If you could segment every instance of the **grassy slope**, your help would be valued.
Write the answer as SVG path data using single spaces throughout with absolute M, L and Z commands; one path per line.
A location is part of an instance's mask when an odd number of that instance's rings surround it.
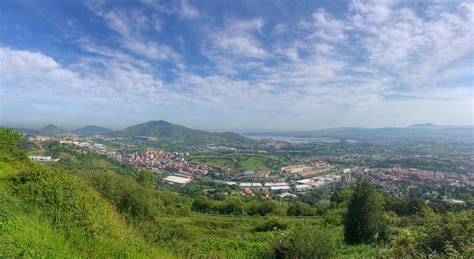
M 61 171 L 49 171 L 42 166 L 27 166 L 15 164 L 12 165 L 0 162 L 0 241 L 0 257 L 15 257 L 19 256 L 44 257 L 151 257 L 170 257 L 172 255 L 146 243 L 143 239 L 127 226 L 109 203 L 101 198 L 95 191 L 84 184 L 79 178 L 68 175 Z
M 165 217 L 161 218 L 164 225 L 171 226 L 175 229 L 174 236 L 160 241 L 159 244 L 164 247 L 171 248 L 178 254 L 193 257 L 202 257 L 207 258 L 211 257 L 226 258 L 260 258 L 269 256 L 268 252 L 273 240 L 277 237 L 286 235 L 288 230 L 271 230 L 263 231 L 257 230 L 259 226 L 264 225 L 272 221 L 277 221 L 289 226 L 303 225 L 308 226 L 312 226 L 318 231 L 322 231 L 327 230 L 334 234 L 335 252 L 338 258 L 374 258 L 380 250 L 380 247 L 368 245 L 348 246 L 344 244 L 342 227 L 338 227 L 330 225 L 322 218 L 274 217 L 276 216 L 262 217 L 215 216 L 201 214 L 192 214 L 185 217 Z

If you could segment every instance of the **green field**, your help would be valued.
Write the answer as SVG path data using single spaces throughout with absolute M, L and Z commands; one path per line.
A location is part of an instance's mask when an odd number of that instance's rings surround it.
M 225 167 L 243 171 L 250 170 L 277 170 L 281 167 L 289 164 L 290 160 L 285 157 L 273 155 L 260 154 L 248 153 L 228 153 L 224 154 L 204 153 L 197 154 L 191 154 L 188 161 L 209 165 Z

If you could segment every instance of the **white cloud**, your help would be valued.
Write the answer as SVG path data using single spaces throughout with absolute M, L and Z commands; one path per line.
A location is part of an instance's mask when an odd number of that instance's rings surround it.
M 185 18 L 195 18 L 199 16 L 199 13 L 197 9 L 193 6 L 189 4 L 186 0 L 182 0 L 181 2 L 180 11 L 181 16 Z
M 68 68 L 62 67 L 52 58 L 37 52 L 14 50 L 6 48 L 0 48 L 0 69 L 2 72 L 0 75 L 0 85 L 5 86 L 5 91 L 13 92 L 11 96 L 17 96 L 19 92 L 23 98 L 27 97 L 36 100 L 40 100 L 46 98 L 74 99 L 78 100 L 89 97 L 102 98 L 117 98 L 123 100 L 130 97 L 144 98 L 147 94 L 159 92 L 163 87 L 162 81 L 134 66 L 129 64 L 122 64 L 118 62 L 108 62 L 104 71 L 89 70 L 80 74 Z
M 94 13 L 105 20 L 108 27 L 117 32 L 122 36 L 121 42 L 124 48 L 136 54 L 148 59 L 162 61 L 170 61 L 175 63 L 178 68 L 183 68 L 184 64 L 181 60 L 180 55 L 173 50 L 170 46 L 151 40 L 147 40 L 143 35 L 143 31 L 153 30 L 158 32 L 162 30 L 162 22 L 156 14 L 149 17 L 144 14 L 141 10 L 106 10 L 100 5 L 94 5 L 90 4 L 89 7 Z M 157 8 L 159 8 L 159 4 L 151 1 L 144 3 Z
M 24 90 L 27 92 L 32 89 L 38 91 L 43 91 L 46 93 L 51 93 L 49 87 L 53 86 L 57 86 L 59 91 L 68 91 L 80 86 L 81 80 L 78 74 L 62 67 L 55 61 L 51 58 L 42 54 L 28 51 L 20 51 L 7 48 L 0 48 L 0 79 L 2 87 L 5 90 L 10 89 L 11 86 L 15 86 L 15 91 L 20 92 Z
M 395 6 L 391 3 L 381 6 L 382 1 L 375 4 L 371 2 L 354 1 L 352 5 L 352 18 L 351 23 L 355 25 L 356 31 L 361 33 L 365 36 L 358 40 L 361 48 L 367 52 L 367 57 L 370 65 L 377 66 L 382 70 L 388 71 L 399 79 L 399 83 L 407 87 L 436 87 L 451 74 L 457 74 L 451 70 L 466 70 L 467 63 L 460 62 L 474 52 L 472 41 L 473 32 L 472 30 L 473 16 L 468 4 L 461 4 L 453 10 L 445 9 L 436 14 L 428 13 L 423 16 L 417 13 L 409 7 Z
M 261 59 L 266 57 L 268 53 L 257 38 L 256 34 L 261 34 L 261 29 L 264 24 L 263 20 L 260 18 L 256 18 L 251 20 L 233 21 L 227 21 L 226 25 L 223 29 L 217 30 L 214 29 L 207 32 L 208 35 L 212 44 L 212 52 L 218 51 L 220 55 L 226 55 L 230 54 L 235 56 L 238 58 L 238 56 Z
M 323 40 L 336 41 L 340 41 L 345 39 L 344 31 L 346 27 L 345 23 L 341 20 L 335 19 L 328 13 L 324 9 L 320 9 L 313 13 L 313 21 L 307 22 L 302 23 L 303 27 L 308 27 L 312 32 L 310 36 L 312 38 L 318 38 Z

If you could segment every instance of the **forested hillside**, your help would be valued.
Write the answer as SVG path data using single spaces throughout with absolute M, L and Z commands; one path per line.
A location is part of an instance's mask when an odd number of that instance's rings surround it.
M 307 196 L 297 198 L 265 199 L 232 195 L 229 190 L 214 186 L 207 188 L 192 185 L 182 188 L 165 186 L 160 183 L 160 179 L 150 172 L 127 168 L 120 171 L 121 165 L 112 165 L 101 157 L 79 156 L 69 162 L 53 164 L 36 164 L 29 161 L 25 152 L 17 148 L 21 135 L 9 129 L 0 129 L 0 257 L 91 258 L 115 257 L 175 258 L 197 257 L 206 258 L 324 258 L 427 257 L 458 257 L 470 258 L 474 256 L 474 212 L 468 209 L 435 207 L 415 199 L 384 196 L 376 192 L 368 182 L 362 181 L 352 188 L 347 188 L 333 193 L 329 201 Z

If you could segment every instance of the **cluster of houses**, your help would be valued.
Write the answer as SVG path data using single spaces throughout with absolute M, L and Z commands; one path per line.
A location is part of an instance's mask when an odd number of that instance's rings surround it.
M 291 165 L 283 167 L 280 170 L 280 174 L 284 177 L 288 179 L 294 179 L 304 177 L 308 177 L 314 175 L 319 174 L 330 171 L 332 168 L 329 164 L 323 161 L 320 161 L 312 163 L 312 167 L 304 164 L 298 165 Z
M 67 133 L 59 136 L 41 135 L 34 135 L 27 138 L 31 141 L 47 141 L 51 140 L 53 141 L 57 141 L 64 143 L 76 144 L 77 143 L 67 142 L 69 141 L 73 141 L 78 143 L 81 142 L 95 141 L 99 140 L 108 141 L 122 139 L 120 138 L 111 137 L 100 135 L 95 135 L 84 137 L 80 137 L 73 133 Z
M 195 163 L 175 162 L 171 163 L 161 165 L 161 169 L 168 171 L 178 176 L 182 176 L 188 178 L 192 178 L 193 175 L 205 176 L 206 175 L 212 170 L 216 170 L 214 168 L 206 165 L 203 165 Z
M 93 143 L 80 141 L 74 140 L 60 140 L 59 143 L 64 144 L 72 144 L 80 147 L 89 148 L 94 148 L 100 150 L 104 150 L 106 149 L 105 145 L 98 143 Z
M 160 165 L 163 163 L 170 163 L 174 157 L 173 153 L 162 150 L 148 150 L 146 151 L 140 152 L 126 153 L 122 155 L 122 159 L 132 164 L 151 167 Z
M 460 187 L 464 185 L 474 185 L 474 175 L 453 173 L 445 173 L 433 171 L 427 171 L 414 169 L 394 168 L 387 169 L 367 169 L 354 172 L 354 176 L 358 177 L 363 176 L 368 177 L 373 182 L 380 186 L 391 189 L 397 189 L 400 183 L 413 184 L 430 184 L 439 186 L 444 185 Z

